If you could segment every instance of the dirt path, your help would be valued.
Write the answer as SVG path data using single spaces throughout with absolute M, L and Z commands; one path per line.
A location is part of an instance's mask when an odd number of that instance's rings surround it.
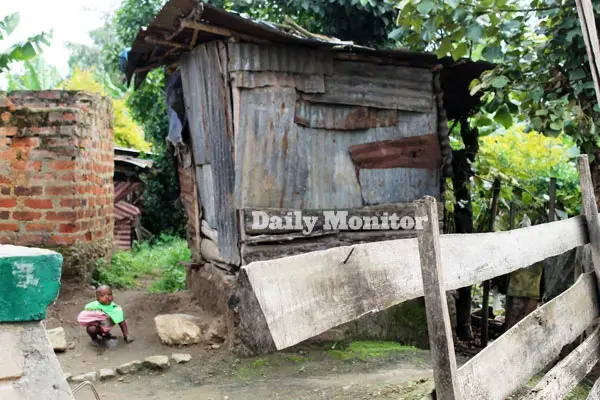
M 353 354 L 331 349 L 331 345 L 303 347 L 265 357 L 239 360 L 224 347 L 218 350 L 207 349 L 207 343 L 179 349 L 162 345 L 155 331 L 153 319 L 156 315 L 168 313 L 184 313 L 200 317 L 203 328 L 222 326 L 222 321 L 207 313 L 190 299 L 187 293 L 168 295 L 150 294 L 143 290 L 115 291 L 115 301 L 123 306 L 130 329 L 136 340 L 129 345 L 120 341 L 114 349 L 103 349 L 92 345 L 83 328 L 77 326 L 76 317 L 86 303 L 94 299 L 94 289 L 82 288 L 63 286 L 59 300 L 49 308 L 47 328 L 64 327 L 72 348 L 58 356 L 64 371 L 75 375 L 105 368 L 115 368 L 124 363 L 154 355 L 170 355 L 176 351 L 192 354 L 193 359 L 189 364 L 175 365 L 163 372 L 144 371 L 109 381 L 94 384 L 103 400 L 154 399 L 182 400 L 201 399 L 259 400 L 272 399 L 420 399 L 431 385 L 430 381 L 414 383 L 432 377 L 428 352 L 411 348 L 402 348 L 379 354 Z M 94 399 L 88 388 L 76 394 L 76 400 Z M 113 333 L 120 337 L 118 326 Z

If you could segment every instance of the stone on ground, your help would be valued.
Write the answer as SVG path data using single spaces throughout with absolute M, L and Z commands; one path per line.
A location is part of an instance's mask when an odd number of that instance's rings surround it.
M 47 330 L 48 337 L 51 344 L 55 352 L 62 352 L 66 351 L 68 346 L 65 333 L 64 328 L 61 327 L 53 329 Z
M 145 359 L 143 363 L 144 366 L 151 369 L 166 369 L 170 367 L 169 357 L 167 356 L 160 355 L 156 356 L 152 356 Z
M 171 357 L 175 363 L 179 364 L 184 363 L 191 361 L 192 357 L 190 354 L 185 354 L 174 353 Z
M 99 372 L 99 380 L 102 381 L 110 379 L 115 378 L 117 374 L 115 370 L 113 369 L 101 369 Z
M 72 377 L 71 381 L 75 383 L 79 383 L 87 381 L 91 382 L 95 382 L 99 379 L 98 378 L 99 375 L 97 371 L 93 371 L 88 373 L 79 375 Z
M 134 360 L 136 361 L 129 362 L 122 365 L 117 368 L 117 372 L 122 375 L 124 375 L 132 373 L 137 371 L 141 368 L 142 364 L 142 362 L 138 360 Z
M 158 315 L 155 319 L 156 330 L 163 344 L 172 346 L 181 345 L 188 345 L 200 343 L 202 336 L 201 329 L 197 325 L 181 315 Z

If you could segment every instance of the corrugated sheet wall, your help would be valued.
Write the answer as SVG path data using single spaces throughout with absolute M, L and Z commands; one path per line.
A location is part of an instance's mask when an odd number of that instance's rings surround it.
M 281 71 L 284 64 L 292 71 L 332 70 L 331 75 L 324 74 L 325 94 L 306 94 L 298 87 L 291 87 L 288 79 L 284 85 L 276 77 L 268 84 L 262 71 L 259 88 L 249 85 L 251 72 L 244 72 L 244 83 L 239 89 L 239 102 L 233 113 L 239 113 L 235 138 L 236 160 L 236 209 L 262 207 L 304 209 L 337 208 L 354 208 L 372 204 L 412 201 L 425 195 L 439 197 L 441 176 L 438 170 L 404 168 L 356 170 L 348 151 L 350 145 L 432 134 L 436 134 L 437 114 L 435 110 L 431 70 L 326 60 L 333 66 L 316 68 L 311 64 L 315 58 L 303 61 L 298 54 L 295 67 L 288 54 L 285 63 L 276 65 L 271 61 L 262 63 L 261 59 L 267 52 L 259 52 L 254 45 L 254 52 L 235 52 L 256 57 L 251 63 L 240 61 L 230 62 L 230 68 L 256 68 L 260 65 Z M 229 44 L 230 51 L 238 46 Z M 378 108 L 368 107 L 378 103 Z

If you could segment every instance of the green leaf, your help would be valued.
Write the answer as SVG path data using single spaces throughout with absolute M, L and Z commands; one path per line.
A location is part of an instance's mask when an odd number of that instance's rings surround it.
M 544 92 L 544 90 L 542 87 L 538 87 L 534 89 L 534 90 L 530 92 L 530 98 L 536 102 L 539 102 L 543 96 Z
M 491 85 L 495 88 L 502 88 L 506 86 L 509 82 L 508 78 L 507 78 L 503 76 L 496 76 L 498 77 L 494 77 L 491 81 Z
M 499 123 L 505 128 L 508 129 L 513 123 L 513 119 L 511 114 L 507 106 L 506 105 L 502 105 L 497 111 L 494 117 L 494 120 Z
M 4 35 L 2 34 L 8 35 L 12 34 L 20 22 L 20 18 L 19 13 L 14 13 L 6 16 L 0 23 L 0 39 L 2 39 Z
M 467 43 L 463 42 L 456 47 L 452 53 L 453 59 L 456 61 L 464 57 L 468 54 L 468 48 L 469 50 Z
M 484 31 L 482 26 L 476 23 L 472 23 L 467 29 L 467 33 L 466 34 L 467 38 L 475 42 L 479 41 L 479 40 L 483 35 Z
M 482 127 L 489 126 L 492 124 L 492 120 L 486 117 L 480 117 L 482 118 L 478 118 L 475 123 L 476 127 Z
M 445 0 L 445 3 L 450 6 L 450 7 L 454 9 L 457 8 L 460 2 L 460 0 Z
M 452 44 L 449 38 L 447 37 L 442 40 L 442 41 L 436 53 L 440 58 L 446 56 L 452 49 Z
M 486 46 L 482 53 L 483 58 L 487 61 L 492 62 L 502 57 L 502 51 L 500 46 L 498 45 L 490 45 Z
M 554 122 L 550 124 L 550 128 L 554 130 L 558 131 L 562 130 L 563 126 L 562 123 L 558 122 Z
M 569 74 L 569 76 L 570 80 L 573 81 L 580 80 L 586 77 L 586 74 L 584 70 L 582 69 L 577 69 L 573 71 Z
M 417 9 L 422 15 L 426 15 L 433 9 L 434 5 L 434 0 L 422 0 L 417 7 Z

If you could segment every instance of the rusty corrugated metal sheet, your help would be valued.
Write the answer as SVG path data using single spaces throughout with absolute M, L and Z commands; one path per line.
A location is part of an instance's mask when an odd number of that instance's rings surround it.
M 194 33 L 192 29 L 179 30 L 182 19 L 198 8 L 202 8 L 202 23 L 225 28 L 262 40 L 278 44 L 308 47 L 320 49 L 331 49 L 343 43 L 344 47 L 335 51 L 342 52 L 377 56 L 383 59 L 398 60 L 415 65 L 420 65 L 430 67 L 434 66 L 438 61 L 434 54 L 414 52 L 402 49 L 390 50 L 376 50 L 358 46 L 354 46 L 349 42 L 341 42 L 332 38 L 328 39 L 318 39 L 301 37 L 281 31 L 271 24 L 264 22 L 251 20 L 232 12 L 227 12 L 211 5 L 193 0 L 169 0 L 148 27 L 140 30 L 129 54 L 126 74 L 129 81 L 136 70 L 143 69 L 142 76 L 146 74 L 149 69 L 163 65 L 168 65 L 178 60 L 185 49 L 175 48 L 161 44 L 151 44 L 146 41 L 146 37 L 154 37 L 163 40 L 167 37 L 173 42 L 183 45 L 188 45 L 193 42 Z M 200 31 L 196 35 L 196 45 L 223 38 L 223 36 Z
M 152 160 L 136 158 L 131 156 L 119 155 L 115 155 L 114 158 L 115 162 L 119 162 L 132 165 L 143 169 L 150 168 L 154 165 Z
M 197 166 L 202 156 L 198 152 L 205 152 L 210 158 L 210 164 L 203 164 L 198 179 L 198 187 L 204 207 L 210 207 L 209 202 L 214 203 L 214 218 L 210 226 L 219 232 L 219 253 L 226 262 L 235 265 L 240 265 L 241 261 L 239 249 L 239 235 L 237 215 L 233 203 L 233 196 L 235 180 L 235 173 L 233 155 L 233 127 L 230 91 L 224 78 L 227 73 L 227 49 L 222 42 L 212 42 L 197 47 L 187 61 L 186 71 L 183 75 L 185 84 L 190 84 L 195 93 L 186 93 L 186 107 L 195 104 L 199 106 L 194 112 L 193 122 L 196 127 L 192 131 L 194 143 L 203 142 L 203 146 L 194 145 L 194 156 Z M 190 95 L 199 96 L 198 103 L 188 103 Z M 212 178 L 212 186 L 206 178 L 207 171 Z
M 295 121 L 298 124 L 306 127 L 336 130 L 358 130 L 396 125 L 398 121 L 397 110 L 384 110 L 367 107 L 334 105 L 324 104 L 315 104 L 300 99 L 296 102 Z
M 283 72 L 305 74 L 329 74 L 333 73 L 333 56 L 331 52 L 325 52 L 314 49 L 285 46 L 269 46 L 244 43 L 228 43 L 229 59 L 229 71 L 262 71 Z
M 139 188 L 144 184 L 140 182 L 130 182 L 118 181 L 120 182 L 115 182 L 114 187 L 114 202 L 116 203 L 124 199 L 128 195 Z
M 282 72 L 261 71 L 257 72 L 251 71 L 237 71 L 231 73 L 233 86 L 241 88 L 254 88 L 274 86 L 293 87 L 301 92 L 308 93 L 324 93 L 325 90 L 324 75 L 316 74 L 298 74 Z
M 308 176 L 307 152 L 305 148 L 304 138 L 301 137 L 294 122 L 296 95 L 295 89 L 288 87 L 267 87 L 241 91 L 239 103 L 242 107 L 234 112 L 239 113 L 239 125 L 236 130 L 235 144 L 236 168 L 236 204 L 239 208 L 258 207 L 293 208 L 303 208 Z
M 368 169 L 360 170 L 359 178 L 362 196 L 365 205 L 370 205 L 396 203 L 411 202 L 428 195 L 434 197 L 440 202 L 440 190 L 441 174 L 440 170 L 403 168 L 397 168 L 393 169 Z
M 367 63 L 343 61 L 336 61 L 333 73 L 325 77 L 325 94 L 304 94 L 303 98 L 312 102 L 349 105 L 422 112 L 430 112 L 434 110 L 433 81 L 433 73 L 429 69 L 394 66 L 386 66 Z
M 114 204 L 114 211 L 115 221 L 118 221 L 126 219 L 133 220 L 136 216 L 141 215 L 141 210 L 137 207 L 130 204 L 124 201 L 120 201 Z
M 131 219 L 123 219 L 115 222 L 114 229 L 114 242 L 117 248 L 123 250 L 127 250 L 131 248 Z
M 442 159 L 439 140 L 437 134 L 433 133 L 428 135 L 382 141 L 350 146 L 349 151 L 354 164 L 360 169 L 414 168 L 439 169 L 441 166 Z
M 349 146 L 398 138 L 426 135 L 436 129 L 436 112 L 427 113 L 397 112 L 399 122 L 394 126 L 350 132 L 308 128 L 297 125 L 294 121 L 296 102 L 296 94 L 293 88 L 279 88 L 273 87 L 241 91 L 239 106 L 240 120 L 235 139 L 236 155 L 236 206 L 240 208 L 264 207 L 302 209 L 355 208 L 363 206 L 363 191 L 369 194 L 369 205 L 374 203 L 370 200 L 384 197 L 408 199 L 396 201 L 410 201 L 420 198 L 405 185 L 416 183 L 411 169 L 397 169 L 361 171 L 361 177 L 366 177 L 364 182 L 357 179 L 356 169 L 349 155 Z M 418 193 L 431 193 L 432 187 L 439 191 L 439 178 L 425 176 L 420 178 Z M 376 177 L 377 181 L 368 177 Z

